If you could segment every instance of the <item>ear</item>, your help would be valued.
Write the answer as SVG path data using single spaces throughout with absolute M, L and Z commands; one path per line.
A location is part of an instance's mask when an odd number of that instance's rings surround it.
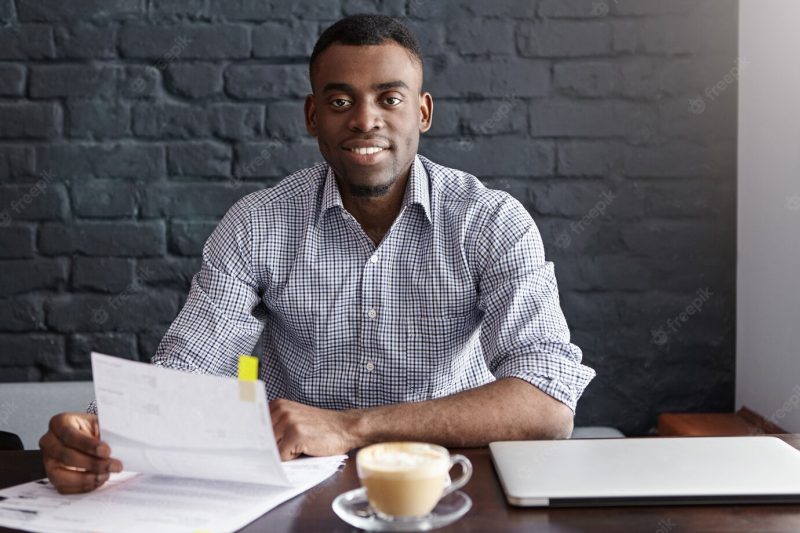
M 304 110 L 307 132 L 313 137 L 317 137 L 317 126 L 316 111 L 313 94 L 309 94 L 306 96 Z
M 420 94 L 420 124 L 419 129 L 422 134 L 426 132 L 432 127 L 433 102 L 431 94 L 426 92 Z

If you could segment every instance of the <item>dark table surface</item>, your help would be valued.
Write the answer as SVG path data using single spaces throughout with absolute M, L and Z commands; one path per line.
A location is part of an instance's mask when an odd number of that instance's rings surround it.
M 573 532 L 577 531 L 674 533 L 687 531 L 718 532 L 800 532 L 800 505 L 673 506 L 628 507 L 565 509 L 527 509 L 511 507 L 507 504 L 492 464 L 488 448 L 452 450 L 467 456 L 474 465 L 473 478 L 463 490 L 473 499 L 473 506 L 469 513 L 455 524 L 437 531 L 447 532 L 526 531 Z M 314 488 L 282 504 L 242 530 L 246 532 L 348 532 L 356 530 L 340 520 L 330 508 L 333 500 L 338 494 L 359 487 L 352 454 L 344 469 Z M 0 488 L 44 477 L 39 451 L 0 452 Z M 800 435 L 778 435 L 795 448 L 800 449 Z

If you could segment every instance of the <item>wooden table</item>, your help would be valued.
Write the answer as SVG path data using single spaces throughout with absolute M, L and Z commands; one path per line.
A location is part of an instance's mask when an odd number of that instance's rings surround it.
M 510 507 L 506 502 L 494 470 L 487 448 L 453 451 L 465 454 L 474 464 L 473 478 L 463 490 L 473 499 L 473 508 L 466 516 L 451 526 L 436 531 L 451 532 L 523 531 L 564 532 L 588 531 L 669 533 L 686 532 L 800 532 L 800 505 L 632 507 L 537 510 Z M 309 491 L 279 506 L 245 528 L 242 532 L 350 532 L 356 530 L 336 517 L 331 508 L 331 503 L 338 494 L 359 486 L 351 453 L 345 469 Z M 43 477 L 39 451 L 0 452 L 0 488 Z M 800 449 L 800 435 L 778 435 L 795 448 Z

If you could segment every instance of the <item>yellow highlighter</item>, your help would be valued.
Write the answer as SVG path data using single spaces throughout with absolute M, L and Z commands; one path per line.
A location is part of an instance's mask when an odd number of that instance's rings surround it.
M 258 367 L 259 359 L 253 356 L 241 354 L 238 361 L 238 374 L 240 398 L 241 401 L 255 402 L 257 381 L 258 377 Z

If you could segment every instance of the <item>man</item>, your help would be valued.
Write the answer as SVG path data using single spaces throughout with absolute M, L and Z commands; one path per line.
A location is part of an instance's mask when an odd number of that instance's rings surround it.
M 417 154 L 419 135 L 431 128 L 433 97 L 422 90 L 423 72 L 420 47 L 407 28 L 387 16 L 359 15 L 341 20 L 322 33 L 309 62 L 312 93 L 305 101 L 306 130 L 316 138 L 326 163 L 298 171 L 273 188 L 248 195 L 231 208 L 204 246 L 202 270 L 195 276 L 187 302 L 161 342 L 152 363 L 185 371 L 235 376 L 238 354 L 256 350 L 261 359 L 260 378 L 266 383 L 274 431 L 282 459 L 343 453 L 374 441 L 419 440 L 450 446 L 482 446 L 493 440 L 569 437 L 577 400 L 595 372 L 580 364 L 581 351 L 569 342 L 569 332 L 560 308 L 553 264 L 545 261 L 540 234 L 526 210 L 506 193 L 486 189 L 474 176 L 438 165 Z M 48 476 L 60 492 L 81 492 L 100 486 L 121 464 L 100 439 L 95 415 L 65 414 L 55 416 L 40 443 Z

